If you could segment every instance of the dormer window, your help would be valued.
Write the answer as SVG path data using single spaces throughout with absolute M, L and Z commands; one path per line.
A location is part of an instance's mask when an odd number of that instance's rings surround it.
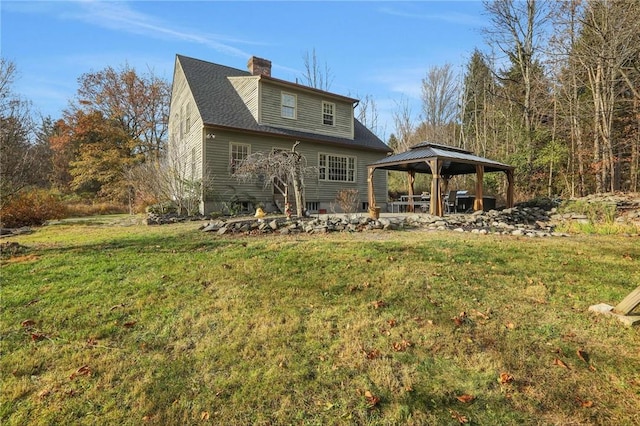
M 322 102 L 322 124 L 325 124 L 329 126 L 333 126 L 334 120 L 334 112 L 336 109 L 336 104 L 333 104 L 329 102 Z
M 296 95 L 284 92 L 282 92 L 281 97 L 281 116 L 285 118 L 296 119 L 296 101 L 297 103 Z
M 334 124 L 334 118 L 335 104 L 322 101 L 323 124 L 333 126 Z

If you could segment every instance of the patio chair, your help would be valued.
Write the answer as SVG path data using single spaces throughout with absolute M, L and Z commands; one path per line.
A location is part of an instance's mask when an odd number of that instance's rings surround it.
M 451 190 L 446 198 L 445 203 L 445 209 L 446 213 L 449 213 L 456 212 L 458 203 L 457 202 L 457 190 Z

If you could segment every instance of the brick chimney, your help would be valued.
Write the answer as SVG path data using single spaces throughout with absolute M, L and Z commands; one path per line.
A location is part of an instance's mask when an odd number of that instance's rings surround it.
M 253 56 L 249 60 L 247 65 L 249 72 L 253 75 L 260 75 L 271 76 L 271 61 L 261 58 Z

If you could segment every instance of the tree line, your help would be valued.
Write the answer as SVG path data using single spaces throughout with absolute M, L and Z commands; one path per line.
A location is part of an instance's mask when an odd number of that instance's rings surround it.
M 539 195 L 573 197 L 594 193 L 620 191 L 635 192 L 639 190 L 640 162 L 640 3 L 632 0 L 572 0 L 562 1 L 524 0 L 497 0 L 483 2 L 489 25 L 483 30 L 488 51 L 474 50 L 460 79 L 449 64 L 430 67 L 422 81 L 423 108 L 419 119 L 415 119 L 406 99 L 398 102 L 394 117 L 395 130 L 388 142 L 396 151 L 404 151 L 414 144 L 426 140 L 458 146 L 483 156 L 515 165 L 517 196 L 521 199 Z
M 558 2 L 539 0 L 496 0 L 483 3 L 488 23 L 484 31 L 485 44 L 474 51 L 460 74 L 449 63 L 428 68 L 422 81 L 422 108 L 416 117 L 406 98 L 397 99 L 389 145 L 399 153 L 424 140 L 457 146 L 515 166 L 518 200 L 540 195 L 566 197 L 613 191 L 638 192 L 640 172 L 640 4 L 632 0 L 569 0 Z M 17 73 L 16 64 L 0 58 L 0 208 L 27 188 L 41 188 L 92 199 L 107 199 L 122 203 L 150 204 L 177 195 L 152 186 L 147 176 L 168 170 L 166 153 L 170 84 L 150 72 L 141 73 L 127 65 L 83 74 L 78 79 L 78 92 L 60 118 L 34 118 L 30 102 L 12 90 Z M 328 65 L 321 66 L 314 51 L 303 58 L 306 84 L 328 89 L 333 78 Z M 356 114 L 360 121 L 375 131 L 379 120 L 374 99 L 366 95 Z M 193 185 L 177 185 L 172 192 L 193 191 Z M 485 185 L 497 187 L 502 184 L 485 175 Z
M 19 192 L 34 187 L 51 189 L 62 194 L 77 194 L 81 197 L 92 199 L 105 199 L 125 204 L 134 194 L 135 186 L 130 178 L 133 170 L 146 162 L 157 161 L 164 157 L 167 138 L 170 87 L 168 83 L 151 72 L 141 74 L 126 64 L 118 69 L 108 67 L 100 71 L 83 74 L 78 79 L 79 86 L 76 97 L 70 101 L 69 106 L 58 120 L 47 117 L 36 119 L 31 110 L 31 103 L 14 92 L 12 86 L 17 74 L 16 64 L 2 58 L 0 64 L 0 121 L 2 125 L 1 146 L 0 206 L 5 205 Z

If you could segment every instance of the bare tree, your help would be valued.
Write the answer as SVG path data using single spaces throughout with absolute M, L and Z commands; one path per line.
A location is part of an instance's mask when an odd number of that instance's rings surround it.
M 142 163 L 128 167 L 125 171 L 125 175 L 130 186 L 131 196 L 130 204 L 134 201 L 148 205 L 156 203 L 171 202 L 175 204 L 179 212 L 193 215 L 197 212 L 206 195 L 212 189 L 214 177 L 205 171 L 209 169 L 205 165 L 202 179 L 197 177 L 193 165 L 192 153 L 184 145 L 171 142 L 172 146 L 162 158 L 152 158 Z
M 413 139 L 416 126 L 415 126 L 413 114 L 408 100 L 406 97 L 402 97 L 399 101 L 396 101 L 396 108 L 393 113 L 393 117 L 395 128 L 395 132 L 394 134 L 397 142 L 395 149 L 396 153 L 407 151 L 413 144 Z
M 39 168 L 35 151 L 31 141 L 35 127 L 31 115 L 30 103 L 13 92 L 13 84 L 16 77 L 17 70 L 14 63 L 0 57 L 0 207 L 8 202 L 11 197 L 23 189 L 34 183 L 34 177 Z
M 597 0 L 593 0 L 588 3 L 581 21 L 582 31 L 576 43 L 574 54 L 585 72 L 593 106 L 593 153 L 592 164 L 599 169 L 596 175 L 596 191 L 613 191 L 619 188 L 619 149 L 613 136 L 613 125 L 616 108 L 621 104 L 621 85 L 638 97 L 637 89 L 638 81 L 632 82 L 627 72 L 629 65 L 637 67 L 640 54 L 640 11 L 636 2 Z
M 451 64 L 448 63 L 442 66 L 431 66 L 422 80 L 422 96 L 424 120 L 426 135 L 426 139 L 435 142 L 447 142 L 451 143 L 455 140 L 454 135 L 449 134 L 453 123 L 458 115 L 458 87 L 453 69 Z
M 315 48 L 314 47 L 311 54 L 307 50 L 303 56 L 304 70 L 303 79 L 306 85 L 310 87 L 326 91 L 329 91 L 334 78 L 330 69 L 326 62 L 325 62 L 323 67 L 319 62 L 317 57 Z
M 237 165 L 233 176 L 240 181 L 246 182 L 258 179 L 263 181 L 265 189 L 272 185 L 281 192 L 287 203 L 289 194 L 289 186 L 293 186 L 296 208 L 296 212 L 299 217 L 303 217 L 305 204 L 304 187 L 304 177 L 313 172 L 315 168 L 307 166 L 305 157 L 296 151 L 300 141 L 296 141 L 291 150 L 274 150 L 270 152 L 259 151 L 249 155 Z
M 378 133 L 378 112 L 377 107 L 375 101 L 371 95 L 367 95 L 358 103 L 357 110 L 357 118 L 363 125 L 376 134 Z
M 484 0 L 484 5 L 492 25 L 486 29 L 485 33 L 490 44 L 496 45 L 509 59 L 511 63 L 517 67 L 522 83 L 522 115 L 527 143 L 527 152 L 528 164 L 532 163 L 533 135 L 533 109 L 534 69 L 536 65 L 536 57 L 540 52 L 540 47 L 545 44 L 543 27 L 549 19 L 547 2 L 540 0 Z

